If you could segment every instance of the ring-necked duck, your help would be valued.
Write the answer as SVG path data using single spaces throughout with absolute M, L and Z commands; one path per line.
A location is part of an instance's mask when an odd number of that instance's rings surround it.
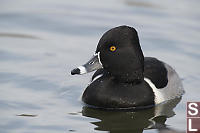
M 141 49 L 137 32 L 134 28 L 127 26 L 120 26 L 109 30 L 100 39 L 98 44 L 94 55 L 87 63 L 72 70 L 71 73 L 72 75 L 77 74 L 82 74 L 97 70 L 94 74 L 92 78 L 92 82 L 88 85 L 84 92 L 82 96 L 82 100 L 87 104 L 95 107 L 102 108 L 143 108 L 155 105 L 163 102 L 177 97 L 181 97 L 184 92 L 181 81 L 174 69 L 165 63 L 155 58 L 151 57 L 144 57 Z

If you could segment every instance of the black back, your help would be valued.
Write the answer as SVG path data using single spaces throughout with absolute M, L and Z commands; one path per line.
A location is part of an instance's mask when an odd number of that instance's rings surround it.
M 149 79 L 153 82 L 157 89 L 158 88 L 162 88 L 166 87 L 166 86 L 168 82 L 167 71 L 166 67 L 165 67 L 163 62 L 160 61 L 155 58 L 151 57 L 145 57 L 144 62 L 144 77 L 148 78 Z

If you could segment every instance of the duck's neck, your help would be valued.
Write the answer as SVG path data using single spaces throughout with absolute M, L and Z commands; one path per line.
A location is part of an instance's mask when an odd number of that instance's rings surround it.
M 119 82 L 129 83 L 133 84 L 137 84 L 143 81 L 144 79 L 143 72 L 143 68 L 139 69 L 129 72 L 125 73 L 120 73 L 119 75 L 115 74 L 111 74 L 113 77 L 114 75 L 115 80 L 117 80 Z

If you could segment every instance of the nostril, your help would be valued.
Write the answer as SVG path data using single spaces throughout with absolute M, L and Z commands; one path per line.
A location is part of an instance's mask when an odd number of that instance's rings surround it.
M 88 63 L 91 65 L 94 64 L 94 61 Z
M 80 74 L 80 69 L 78 68 L 76 68 L 71 71 L 71 75 Z

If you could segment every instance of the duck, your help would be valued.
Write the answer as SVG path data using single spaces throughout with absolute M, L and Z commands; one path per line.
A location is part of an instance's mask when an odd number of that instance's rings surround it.
M 180 78 L 176 71 L 172 67 L 166 63 L 154 57 L 144 57 L 140 44 L 138 34 L 135 28 L 123 25 L 112 28 L 103 34 L 99 41 L 95 52 L 91 59 L 86 63 L 76 68 L 71 71 L 71 75 L 80 75 L 94 71 L 95 71 L 92 77 L 91 81 L 84 91 L 82 95 L 82 101 L 88 106 L 97 108 L 110 109 L 140 109 L 149 108 L 175 98 L 180 97 L 184 94 L 183 86 Z

